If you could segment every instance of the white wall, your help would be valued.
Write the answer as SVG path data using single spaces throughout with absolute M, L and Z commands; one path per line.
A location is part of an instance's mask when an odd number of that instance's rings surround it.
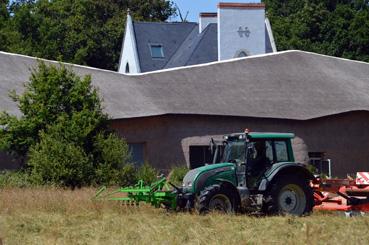
M 135 39 L 133 26 L 132 19 L 130 15 L 127 15 L 127 21 L 124 39 L 123 40 L 122 49 L 120 59 L 118 72 L 123 74 L 126 70 L 126 66 L 128 62 L 129 65 L 129 69 L 132 74 L 140 73 L 140 68 L 137 50 L 136 45 L 136 41 Z
M 255 9 L 233 8 L 218 8 L 218 60 L 224 60 L 234 58 L 237 52 L 241 50 L 245 51 L 249 55 L 254 55 L 263 54 L 266 52 L 265 47 L 265 9 Z M 249 35 L 247 38 L 244 33 L 240 38 L 239 29 L 245 31 L 247 27 L 249 31 Z

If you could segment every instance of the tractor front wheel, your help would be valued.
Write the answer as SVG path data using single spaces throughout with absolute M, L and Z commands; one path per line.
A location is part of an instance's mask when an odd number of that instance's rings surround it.
M 234 202 L 235 204 L 234 198 L 231 192 L 224 187 L 220 185 L 213 185 L 204 189 L 200 194 L 197 203 L 196 208 L 200 214 L 205 214 L 214 211 L 224 213 L 234 213 Z

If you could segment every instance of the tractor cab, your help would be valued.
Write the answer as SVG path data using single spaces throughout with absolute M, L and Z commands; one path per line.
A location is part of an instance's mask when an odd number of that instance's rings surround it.
M 238 174 L 238 184 L 242 186 L 246 186 L 252 189 L 257 187 L 257 185 L 262 179 L 264 173 L 276 163 L 289 162 L 293 162 L 295 161 L 292 149 L 291 140 L 294 136 L 294 134 L 288 133 L 259 133 L 255 132 L 249 133 L 246 129 L 246 133 L 241 133 L 226 135 L 222 141 L 218 141 L 212 140 L 210 144 L 213 154 L 213 164 L 218 163 L 232 163 L 236 166 Z

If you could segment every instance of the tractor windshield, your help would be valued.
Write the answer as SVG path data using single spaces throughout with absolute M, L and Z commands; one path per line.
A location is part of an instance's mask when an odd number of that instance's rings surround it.
M 223 157 L 222 162 L 241 162 L 245 161 L 245 142 L 243 141 L 228 141 L 226 145 L 225 145 Z

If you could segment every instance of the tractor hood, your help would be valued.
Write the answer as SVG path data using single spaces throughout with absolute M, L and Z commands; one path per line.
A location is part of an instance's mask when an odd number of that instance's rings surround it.
M 189 191 L 193 190 L 194 184 L 200 175 L 210 172 L 217 172 L 218 168 L 220 173 L 222 170 L 223 172 L 225 168 L 229 169 L 230 168 L 234 168 L 234 164 L 230 163 L 219 163 L 217 164 L 206 165 L 195 169 L 190 170 L 185 176 L 183 180 L 183 184 L 182 186 L 185 191 Z

